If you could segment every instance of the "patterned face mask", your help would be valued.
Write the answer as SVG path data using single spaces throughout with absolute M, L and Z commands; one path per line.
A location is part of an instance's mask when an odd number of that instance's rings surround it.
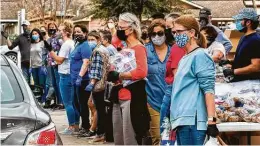
M 189 42 L 189 38 L 187 34 L 175 34 L 175 36 L 176 44 L 181 48 L 183 48 L 185 46 L 187 46 L 185 45 Z

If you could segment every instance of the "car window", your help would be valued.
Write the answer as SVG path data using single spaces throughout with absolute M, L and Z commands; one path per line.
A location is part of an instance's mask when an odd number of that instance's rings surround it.
M 15 103 L 22 102 L 23 100 L 23 96 L 18 83 L 17 82 L 16 78 L 13 73 L 9 66 L 1 66 L 0 78 L 1 82 L 0 90 L 1 100 L 1 104 Z

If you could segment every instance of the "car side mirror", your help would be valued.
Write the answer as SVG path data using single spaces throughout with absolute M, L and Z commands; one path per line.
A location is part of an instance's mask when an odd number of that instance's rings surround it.
M 40 102 L 41 101 L 41 97 L 42 97 L 44 93 L 43 90 L 44 92 L 43 87 L 36 85 L 30 85 L 30 87 L 34 95 L 36 100 Z

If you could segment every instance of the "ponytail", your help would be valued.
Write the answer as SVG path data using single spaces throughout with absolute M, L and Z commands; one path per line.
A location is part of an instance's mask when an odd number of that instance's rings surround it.
M 197 43 L 200 47 L 205 48 L 207 48 L 207 41 L 205 36 L 200 32 L 199 33 Z

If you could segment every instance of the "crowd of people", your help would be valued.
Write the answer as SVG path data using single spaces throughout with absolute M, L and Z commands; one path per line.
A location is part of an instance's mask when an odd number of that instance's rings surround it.
M 30 23 L 26 21 L 22 23 L 24 31 L 13 43 L 5 35 L 9 49 L 19 46 L 22 56 L 21 61 L 22 71 L 28 83 L 31 84 L 29 76 L 33 76 L 33 84 L 43 87 L 44 94 L 38 101 L 45 104 L 44 108 L 52 108 L 61 109 L 65 108 L 69 126 L 60 134 L 73 135 L 80 137 L 93 138 L 92 142 L 114 141 L 115 145 L 140 145 L 144 144 L 163 145 L 167 143 L 173 145 L 176 140 L 178 145 L 203 145 L 206 135 L 216 137 L 219 133 L 216 123 L 215 105 L 214 96 L 216 67 L 224 66 L 223 76 L 230 78 L 229 82 L 253 79 L 260 79 L 260 35 L 255 31 L 259 23 L 256 11 L 250 8 L 245 8 L 240 11 L 238 15 L 234 16 L 236 26 L 238 31 L 243 32 L 244 36 L 240 39 L 234 60 L 228 60 L 227 56 L 233 45 L 222 31 L 211 23 L 211 11 L 207 9 L 201 9 L 199 22 L 193 16 L 176 13 L 172 13 L 162 17 L 158 16 L 152 20 L 150 26 L 142 25 L 137 16 L 128 12 L 120 14 L 119 18 L 111 17 L 107 23 L 107 29 L 89 31 L 85 25 L 74 25 L 69 22 L 62 23 L 58 26 L 54 23 L 30 30 Z M 129 49 L 134 52 L 136 68 L 120 72 L 111 66 L 110 61 L 113 56 L 125 50 Z M 126 86 L 121 83 L 127 80 L 132 82 Z M 55 100 L 55 106 L 49 104 L 51 100 Z

